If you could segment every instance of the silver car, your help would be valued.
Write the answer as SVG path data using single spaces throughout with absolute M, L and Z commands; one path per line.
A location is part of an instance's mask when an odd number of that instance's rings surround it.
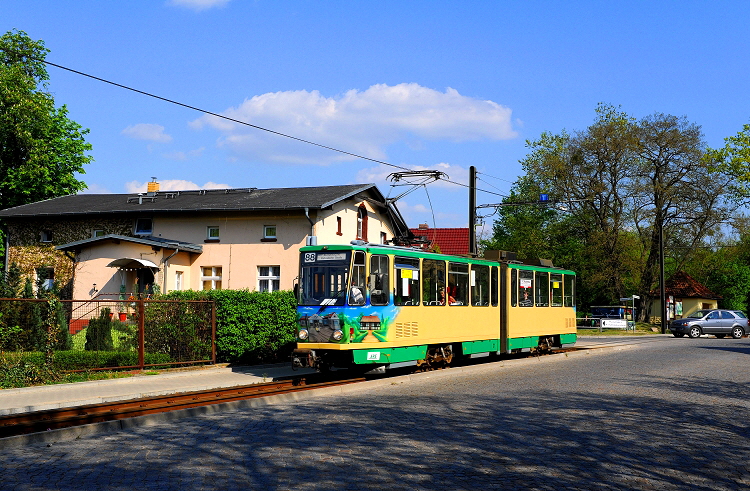
M 696 338 L 703 334 L 710 334 L 714 335 L 718 338 L 722 338 L 729 334 L 736 339 L 741 338 L 750 331 L 748 328 L 748 319 L 743 312 L 736 310 L 732 310 L 710 309 L 711 310 L 699 310 L 682 319 L 674 320 L 670 322 L 669 329 L 675 337 L 682 337 L 686 334 L 691 338 Z

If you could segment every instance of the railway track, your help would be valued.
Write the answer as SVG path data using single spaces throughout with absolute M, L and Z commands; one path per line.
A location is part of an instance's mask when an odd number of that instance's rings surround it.
M 319 377 L 308 376 L 275 382 L 189 392 L 106 403 L 15 414 L 0 416 L 0 439 L 8 437 L 123 419 L 190 408 L 290 393 L 349 384 L 364 381 L 364 378 L 319 381 Z

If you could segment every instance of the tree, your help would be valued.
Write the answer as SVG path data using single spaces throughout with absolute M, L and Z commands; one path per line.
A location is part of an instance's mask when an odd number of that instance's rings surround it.
M 705 157 L 705 146 L 700 128 L 685 119 L 657 113 L 637 121 L 616 107 L 599 104 L 593 124 L 584 130 L 571 134 L 564 132 L 558 135 L 543 133 L 538 140 L 526 142 L 530 152 L 522 162 L 525 173 L 516 190 L 531 189 L 549 194 L 550 200 L 566 208 L 563 216 L 555 212 L 546 218 L 533 211 L 503 213 L 495 226 L 495 240 L 512 246 L 520 243 L 521 236 L 508 240 L 519 232 L 537 243 L 544 242 L 552 260 L 580 272 L 579 303 L 585 306 L 590 302 L 607 303 L 636 292 L 644 299 L 656 285 L 659 250 L 659 230 L 664 227 L 667 247 L 675 270 L 679 270 L 701 245 L 706 237 L 718 232 L 734 208 L 727 199 L 726 188 L 732 184 L 732 177 L 711 167 Z M 571 248 L 571 235 L 576 237 L 575 246 Z
M 43 41 L 32 41 L 25 32 L 13 30 L 0 37 L 0 209 L 21 205 L 58 196 L 73 194 L 86 188 L 85 183 L 75 178 L 76 174 L 85 174 L 84 165 L 92 162 L 92 157 L 86 154 L 92 147 L 83 138 L 89 131 L 68 118 L 68 111 L 65 105 L 56 109 L 54 98 L 48 90 L 49 77 L 44 62 L 48 50 L 44 47 Z

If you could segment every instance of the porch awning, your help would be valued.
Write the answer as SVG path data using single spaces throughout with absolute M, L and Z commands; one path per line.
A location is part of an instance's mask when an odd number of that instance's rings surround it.
M 157 265 L 149 260 L 132 258 L 122 258 L 111 261 L 106 267 L 115 267 L 122 270 L 134 270 L 146 268 L 160 269 Z

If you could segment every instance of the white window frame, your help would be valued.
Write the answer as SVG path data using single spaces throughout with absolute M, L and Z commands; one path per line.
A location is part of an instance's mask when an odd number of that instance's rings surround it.
M 40 286 L 41 289 L 46 290 L 51 290 L 54 285 L 54 268 L 47 267 L 45 268 L 37 268 L 35 272 L 36 278 L 36 284 Z M 52 273 L 49 275 L 44 276 L 52 276 L 43 279 L 41 284 L 39 283 L 40 279 L 40 273 L 43 269 L 45 272 L 49 271 Z
M 267 239 L 276 239 L 277 237 L 277 229 L 276 225 L 264 225 L 264 238 Z
M 220 227 L 218 226 L 207 226 L 207 240 L 216 240 L 216 241 L 220 240 Z M 215 231 L 215 236 L 211 236 L 213 231 Z
M 222 275 L 223 271 L 221 266 L 201 266 L 201 282 L 202 290 L 213 290 L 222 288 Z M 211 275 L 206 275 L 206 269 L 211 269 Z M 210 282 L 211 288 L 206 288 L 206 282 Z
M 153 235 L 153 219 L 151 218 L 147 218 L 143 217 L 145 218 L 137 218 L 135 223 L 134 230 L 134 235 L 140 236 L 144 236 Z M 151 225 L 151 226 L 147 233 L 144 229 L 144 231 L 140 231 L 139 224 L 139 222 L 143 221 L 147 221 L 146 220 L 150 221 Z
M 184 276 L 184 272 L 182 271 L 176 271 L 175 274 L 175 283 L 174 281 L 175 289 L 176 291 L 180 291 L 183 290 Z
M 280 265 L 270 265 L 268 266 L 258 266 L 257 285 L 257 291 L 262 292 L 270 291 L 271 292 L 280 290 Z M 268 268 L 265 275 L 263 273 L 263 268 Z

